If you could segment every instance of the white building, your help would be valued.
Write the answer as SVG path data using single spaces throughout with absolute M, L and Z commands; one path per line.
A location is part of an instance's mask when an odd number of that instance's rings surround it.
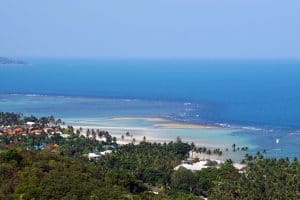
M 31 127 L 36 124 L 35 123 L 35 122 L 26 122 L 26 125 L 30 127 Z
M 113 150 L 107 150 L 99 153 L 102 155 L 107 155 L 113 152 L 111 151 Z
M 99 154 L 91 153 L 88 154 L 88 159 L 91 160 L 96 160 L 101 156 Z

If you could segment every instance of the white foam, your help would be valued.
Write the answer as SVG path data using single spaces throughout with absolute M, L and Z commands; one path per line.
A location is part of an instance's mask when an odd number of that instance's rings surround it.
M 260 128 L 248 126 L 243 126 L 245 127 L 241 127 L 244 129 L 256 131 L 260 131 L 263 129 Z
M 300 137 L 300 132 L 296 131 L 297 132 L 292 132 L 288 134 L 291 135 L 297 135 L 298 136 L 299 135 Z

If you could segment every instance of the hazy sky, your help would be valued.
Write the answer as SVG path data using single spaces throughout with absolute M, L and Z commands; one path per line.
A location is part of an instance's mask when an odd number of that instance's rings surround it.
M 5 56 L 75 56 L 112 57 L 125 58 L 129 57 L 140 58 L 300 58 L 300 0 L 146 0 L 33 0 L 0 0 L 0 55 Z

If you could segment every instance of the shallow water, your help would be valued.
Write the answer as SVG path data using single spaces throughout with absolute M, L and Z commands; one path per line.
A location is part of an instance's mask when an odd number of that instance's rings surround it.
M 267 149 L 270 156 L 300 156 L 300 92 L 300 61 L 206 61 L 130 60 L 114 60 L 60 59 L 24 59 L 31 64 L 26 66 L 0 66 L 0 111 L 14 111 L 38 115 L 54 115 L 65 119 L 74 118 L 85 119 L 89 118 L 98 119 L 117 117 L 164 117 L 175 121 L 216 125 L 229 128 L 225 135 L 216 135 L 194 130 L 174 130 L 168 129 L 165 134 L 176 137 L 175 135 L 186 136 L 194 139 L 201 135 L 203 139 L 208 138 L 218 141 L 218 137 L 226 143 L 230 141 L 245 142 L 256 150 Z M 117 122 L 121 125 L 135 126 L 133 125 L 149 126 L 148 120 Z M 279 144 L 275 143 L 276 139 L 280 140 Z M 11 95 L 16 93 L 25 95 Z

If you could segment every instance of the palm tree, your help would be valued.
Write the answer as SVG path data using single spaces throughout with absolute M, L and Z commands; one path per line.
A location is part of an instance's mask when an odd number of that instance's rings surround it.
M 293 161 L 296 162 L 298 161 L 298 158 L 296 157 L 294 157 Z
M 86 133 L 86 137 L 89 138 L 90 134 L 90 129 L 87 129 Z
M 57 125 L 62 124 L 62 120 L 61 119 L 57 119 L 56 124 Z
M 81 131 L 77 129 L 76 132 L 76 136 L 79 137 Z
M 197 150 L 198 153 L 202 153 L 202 147 L 199 147 Z
M 102 131 L 100 131 L 98 132 L 97 130 L 97 134 L 99 138 L 102 138 L 103 136 L 104 135 Z
M 210 148 L 207 152 L 208 155 L 211 155 L 211 151 Z
M 235 147 L 236 149 L 236 144 L 233 144 L 232 146 L 234 153 L 236 150 Z
M 209 154 L 209 160 L 210 158 L 211 153 L 212 153 L 210 149 L 208 149 L 207 152 L 208 156 Z
M 221 151 L 219 151 L 218 154 L 220 156 L 222 156 L 223 152 Z
M 190 157 L 193 157 L 193 152 L 194 152 L 196 148 L 194 142 L 192 142 L 191 145 L 191 152 L 192 156 Z
M 96 140 L 96 133 L 94 129 L 92 129 L 92 134 L 93 140 Z
M 111 144 L 112 140 L 113 139 L 111 135 L 106 135 L 105 138 L 106 138 L 106 142 L 109 144 Z

